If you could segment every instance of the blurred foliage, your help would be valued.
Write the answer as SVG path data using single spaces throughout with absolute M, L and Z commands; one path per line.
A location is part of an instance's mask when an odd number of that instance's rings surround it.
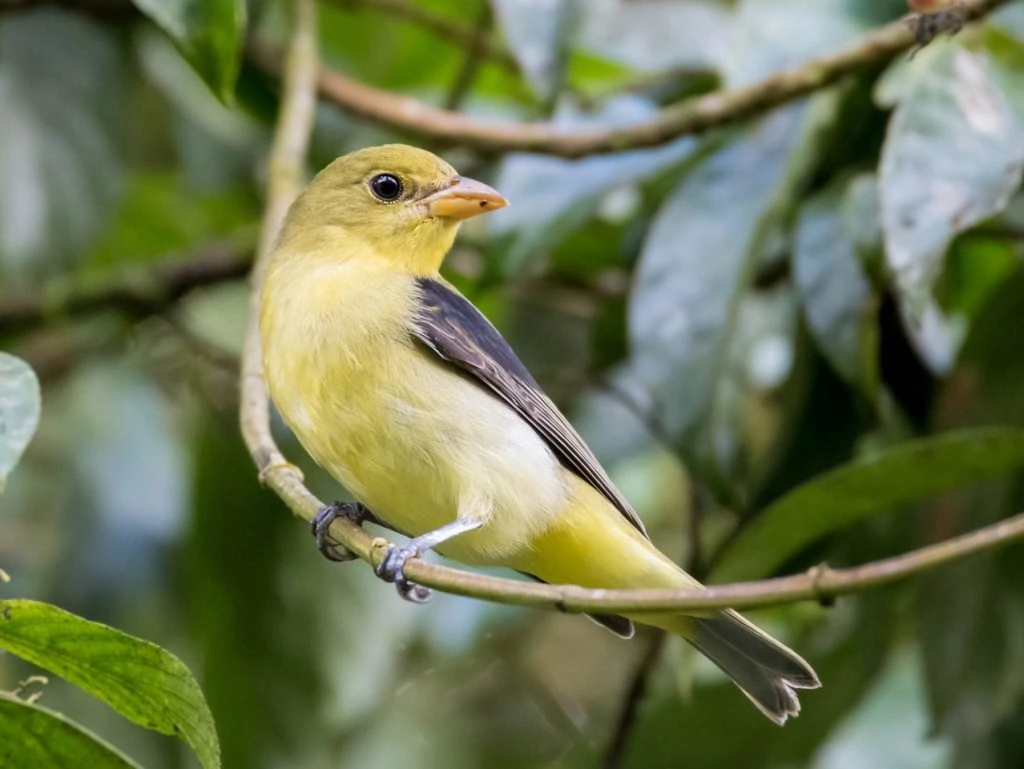
M 463 171 L 492 181 L 514 205 L 468 225 L 445 266 L 448 275 L 500 328 L 592 445 L 666 551 L 720 581 L 875 560 L 976 528 L 1024 508 L 1024 193 L 1024 4 L 1011 2 L 983 23 L 746 122 L 652 148 L 570 161 L 539 154 L 480 155 L 460 146 L 435 146 Z M 60 303 L 79 288 L 145 275 L 149 264 L 191 260 L 215 243 L 252 247 L 279 85 L 246 62 L 246 40 L 284 41 L 289 17 L 283 0 L 77 0 L 57 6 L 23 2 L 0 6 L 0 346 L 31 363 L 43 386 L 40 428 L 0 496 L 0 566 L 12 577 L 2 597 L 42 599 L 156 642 L 179 655 L 196 673 L 209 700 L 228 767 L 588 767 L 600 765 L 644 643 L 620 641 L 588 622 L 439 595 L 427 608 L 404 605 L 364 567 L 328 565 L 274 496 L 260 487 L 235 427 L 235 371 L 246 303 L 245 284 L 201 287 L 146 319 L 128 303 L 65 319 Z M 673 642 L 655 668 L 626 753 L 625 766 L 993 769 L 1024 764 L 1024 577 L 1017 552 L 980 555 L 902 587 L 842 599 L 835 607 L 787 606 L 757 617 L 816 666 L 825 687 L 803 697 L 803 715 L 780 731 L 762 718 L 707 662 Z M 487 119 L 554 121 L 566 131 L 640 123 L 680 98 L 745 85 L 843 45 L 907 11 L 903 0 L 325 0 L 319 10 L 323 62 L 372 85 Z M 38 669 L 3 654 L 0 661 L 0 755 L 26 733 L 95 766 L 132 766 L 110 743 L 147 768 L 195 765 L 179 743 L 139 729 L 63 682 L 35 686 L 29 703 L 19 684 Z M 32 379 L 5 354 L 0 359 L 0 479 L 20 456 L 39 410 Z M 309 171 L 354 147 L 412 137 L 357 121 L 325 104 L 318 110 Z M 15 334 L 3 328 L 4 303 L 28 299 L 40 305 L 44 322 Z M 285 448 L 322 498 L 344 495 L 280 429 Z

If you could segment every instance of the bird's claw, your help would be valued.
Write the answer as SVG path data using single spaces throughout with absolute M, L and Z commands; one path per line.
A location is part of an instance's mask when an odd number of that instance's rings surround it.
M 366 506 L 356 502 L 347 503 L 335 502 L 322 508 L 310 522 L 310 530 L 315 538 L 318 550 L 327 559 L 336 562 L 345 562 L 358 558 L 353 552 L 342 546 L 330 536 L 329 531 L 330 525 L 339 518 L 345 518 L 357 526 L 361 526 L 366 521 L 374 518 Z
M 392 545 L 376 570 L 376 574 L 385 581 L 394 583 L 399 594 L 402 598 L 413 603 L 422 604 L 430 600 L 431 592 L 429 588 L 411 582 L 404 576 L 404 568 L 409 559 L 417 558 L 421 555 L 419 547 L 407 545 L 398 546 Z

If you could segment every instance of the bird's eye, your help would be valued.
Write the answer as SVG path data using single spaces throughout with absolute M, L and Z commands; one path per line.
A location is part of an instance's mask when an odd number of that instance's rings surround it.
M 403 191 L 403 186 L 399 178 L 391 174 L 379 174 L 370 180 L 369 185 L 372 192 L 379 200 L 386 202 L 392 202 L 398 199 L 401 195 Z

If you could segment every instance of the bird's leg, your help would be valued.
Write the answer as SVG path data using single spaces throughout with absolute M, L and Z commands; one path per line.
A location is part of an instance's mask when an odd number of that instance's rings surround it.
M 481 527 L 485 523 L 482 518 L 458 518 L 458 519 L 410 540 L 403 545 L 392 545 L 376 572 L 381 579 L 395 584 L 399 594 L 405 599 L 415 603 L 425 603 L 431 596 L 429 588 L 414 584 L 407 580 L 404 574 L 404 567 L 409 559 L 421 556 L 425 551 L 430 550 L 455 537 Z
M 386 527 L 367 507 L 357 502 L 335 502 L 322 508 L 310 522 L 310 530 L 316 540 L 317 548 L 324 557 L 331 561 L 340 562 L 354 560 L 357 556 L 331 538 L 329 534 L 329 527 L 337 518 L 345 518 L 357 526 L 362 526 L 366 521 Z

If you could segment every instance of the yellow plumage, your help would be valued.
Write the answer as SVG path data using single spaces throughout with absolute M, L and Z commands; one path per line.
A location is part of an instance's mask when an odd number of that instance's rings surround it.
M 381 520 L 415 537 L 460 519 L 479 526 L 439 544 L 440 553 L 469 564 L 507 566 L 548 582 L 598 587 L 700 587 L 653 546 L 578 436 L 541 392 L 491 326 L 439 277 L 438 270 L 462 219 L 505 203 L 492 189 L 460 177 L 440 158 L 412 148 L 394 145 L 360 151 L 339 159 L 317 177 L 289 214 L 266 277 L 261 321 L 266 379 L 275 405 L 308 452 Z M 634 617 L 686 637 L 719 664 L 766 714 L 780 723 L 799 709 L 793 688 L 817 686 L 813 671 L 801 659 L 729 611 L 697 619 L 676 615 Z

